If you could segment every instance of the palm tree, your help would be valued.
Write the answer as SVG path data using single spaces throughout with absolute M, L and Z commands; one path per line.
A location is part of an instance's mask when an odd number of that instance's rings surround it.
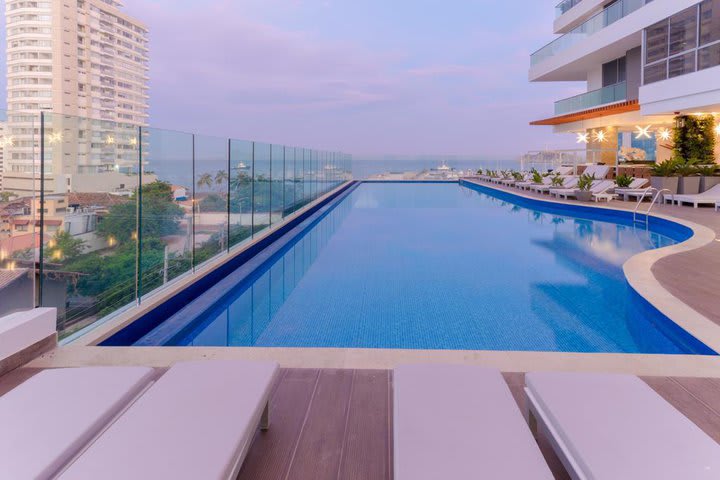
M 216 173 L 215 179 L 215 183 L 218 185 L 224 185 L 226 184 L 228 179 L 228 174 L 223 170 L 221 170 Z
M 243 172 L 239 172 L 236 176 L 232 177 L 230 181 L 230 188 L 233 190 L 239 190 L 242 186 L 247 184 L 250 182 L 250 178 L 248 174 Z
M 202 173 L 197 181 L 197 185 L 200 189 L 204 186 L 211 188 L 213 184 L 213 177 L 208 173 L 203 173 L 203 175 Z

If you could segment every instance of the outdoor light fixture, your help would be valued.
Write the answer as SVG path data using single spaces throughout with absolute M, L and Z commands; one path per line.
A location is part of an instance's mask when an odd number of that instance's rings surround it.
M 636 139 L 644 139 L 642 138 L 651 139 L 650 130 L 652 126 L 653 125 L 650 125 L 645 127 L 637 126 L 636 127 L 637 130 L 636 135 Z
M 110 135 L 109 134 L 106 138 L 106 144 L 111 145 L 113 145 L 115 142 L 115 138 Z
M 604 130 L 601 130 L 594 132 L 593 136 L 595 141 L 601 143 L 606 141 L 607 140 L 607 136 L 605 131 Z
M 669 129 L 665 128 L 658 131 L 659 135 L 659 136 L 662 141 L 669 141 L 671 137 L 671 132 Z
M 63 137 L 62 132 L 54 132 L 49 135 L 49 139 L 48 140 L 50 144 L 55 144 L 60 143 L 63 139 Z
M 588 133 L 577 133 L 577 143 L 585 143 L 585 144 L 589 143 L 589 138 L 590 134 Z
M 716 126 L 715 131 L 718 136 L 720 136 L 720 124 Z

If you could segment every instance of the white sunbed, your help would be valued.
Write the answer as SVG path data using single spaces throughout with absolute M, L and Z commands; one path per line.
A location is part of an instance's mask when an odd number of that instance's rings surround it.
M 42 371 L 0 398 L 0 479 L 49 479 L 71 460 L 116 416 L 147 387 L 153 376 L 153 369 L 141 367 L 90 367 L 86 368 L 56 369 Z
M 678 411 L 641 380 L 635 376 L 606 374 L 542 372 L 526 374 L 526 392 L 531 424 L 537 423 L 540 432 L 548 437 L 556 453 L 573 478 L 626 480 L 645 479 L 680 479 L 707 480 L 720 478 L 720 445 Z
M 606 192 L 610 188 L 614 185 L 614 182 L 607 180 L 597 180 L 593 182 L 589 191 L 593 194 L 597 194 Z M 554 195 L 558 198 L 568 199 L 576 196 L 577 188 L 566 188 L 560 189 L 550 190 L 550 194 Z
M 553 169 L 553 174 L 559 175 L 562 176 L 570 176 L 574 174 L 574 167 L 565 166 L 561 166 L 554 170 Z
M 543 177 L 543 182 L 542 184 L 538 184 L 531 180 L 532 179 L 525 181 L 516 183 L 515 186 L 523 190 L 529 189 L 531 187 L 535 185 L 550 185 L 551 181 L 551 177 Z
M 720 184 L 714 186 L 710 189 L 702 193 L 696 194 L 668 194 L 664 196 L 665 203 L 669 202 L 679 205 L 686 203 L 692 204 L 694 208 L 698 208 L 701 205 L 710 205 L 715 206 L 720 200 Z
M 531 186 L 530 189 L 538 193 L 550 193 L 555 190 L 562 189 L 569 189 L 574 188 L 578 181 L 579 177 L 563 177 L 564 182 L 562 187 L 557 187 L 552 185 L 552 183 L 548 184 Z
M 623 198 L 624 201 L 629 201 L 630 197 L 633 196 L 637 199 L 640 195 L 644 194 L 647 190 L 647 185 L 649 182 L 649 180 L 641 178 L 635 178 L 628 187 L 616 187 L 613 192 L 618 196 Z
M 269 395 L 278 369 L 278 364 L 227 360 L 177 363 L 134 403 L 60 475 L 61 479 L 80 479 L 101 478 L 105 480 L 120 479 L 235 479 L 258 427 L 267 428 Z
M 394 369 L 394 479 L 399 480 L 478 479 L 552 479 L 552 475 L 507 385 L 499 371 L 466 365 L 406 365 Z

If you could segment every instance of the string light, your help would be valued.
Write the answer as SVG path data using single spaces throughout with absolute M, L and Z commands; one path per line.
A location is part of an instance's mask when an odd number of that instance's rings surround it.
M 577 143 L 585 143 L 585 144 L 589 143 L 589 138 L 590 134 L 588 133 L 577 133 Z
M 106 144 L 111 145 L 113 145 L 115 142 L 115 140 L 113 136 L 109 135 L 107 135 L 106 140 Z
M 601 143 L 606 141 L 607 139 L 606 133 L 603 129 L 598 131 L 594 132 L 593 136 L 595 141 Z
M 668 128 L 664 128 L 658 131 L 659 135 L 659 136 L 662 141 L 669 141 L 671 137 L 671 132 Z
M 650 130 L 652 127 L 652 125 L 650 125 L 645 127 L 637 126 L 636 127 L 637 130 L 636 135 L 636 139 L 641 139 L 645 138 L 650 139 L 651 137 Z

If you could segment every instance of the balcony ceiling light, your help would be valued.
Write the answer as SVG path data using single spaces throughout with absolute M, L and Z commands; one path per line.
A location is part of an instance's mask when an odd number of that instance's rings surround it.
M 720 136 L 720 124 L 715 127 L 715 131 L 718 136 Z
M 637 132 L 636 133 L 636 139 L 650 139 L 651 137 L 650 130 L 653 126 L 651 125 L 645 127 L 637 126 L 636 127 Z
M 669 141 L 671 138 L 671 132 L 668 128 L 664 128 L 658 131 L 659 136 L 662 141 Z
M 603 130 L 599 130 L 595 132 L 594 131 L 593 137 L 596 142 L 604 143 L 607 139 L 607 135 L 605 131 Z
M 584 143 L 586 144 L 589 143 L 589 138 L 590 134 L 589 133 L 585 133 L 579 132 L 581 133 L 577 133 L 577 144 Z

